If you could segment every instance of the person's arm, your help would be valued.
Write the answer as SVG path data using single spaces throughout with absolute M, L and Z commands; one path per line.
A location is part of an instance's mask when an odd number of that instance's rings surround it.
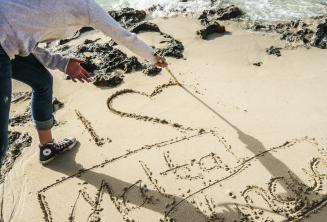
M 64 57 L 59 54 L 53 54 L 46 50 L 38 47 L 37 47 L 33 50 L 32 54 L 46 67 L 50 69 L 58 69 L 63 72 L 66 73 L 67 66 L 69 62 L 70 59 Z
M 121 27 L 121 25 L 114 19 L 94 0 L 87 0 L 88 2 L 90 21 L 90 26 L 102 32 L 106 35 L 110 37 L 119 44 L 123 45 L 136 54 L 146 59 L 153 64 L 157 64 L 158 60 L 154 55 L 154 50 L 143 41 L 137 37 L 136 33 L 132 33 Z
M 38 47 L 36 47 L 32 53 L 38 60 L 42 64 L 46 67 L 52 69 L 58 69 L 63 72 L 70 76 L 75 83 L 76 80 L 74 79 L 76 79 L 82 82 L 86 81 L 89 82 L 89 77 L 90 77 L 87 71 L 80 65 L 83 61 L 77 59 L 71 58 L 66 58 L 62 56 L 59 54 L 53 54 L 46 50 Z

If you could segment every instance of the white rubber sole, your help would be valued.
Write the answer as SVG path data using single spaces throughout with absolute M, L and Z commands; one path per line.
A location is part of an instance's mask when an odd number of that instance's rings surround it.
M 45 161 L 41 161 L 39 162 L 43 165 L 45 165 L 53 160 L 59 155 L 60 155 L 65 152 L 70 150 L 76 146 L 77 142 L 76 138 L 75 141 L 65 150 L 61 153 L 57 154 L 51 158 Z

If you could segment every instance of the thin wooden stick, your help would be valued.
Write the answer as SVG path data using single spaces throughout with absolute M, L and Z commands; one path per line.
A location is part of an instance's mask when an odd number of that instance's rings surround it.
M 197 100 L 203 105 L 216 115 L 218 115 L 219 117 L 223 117 L 219 114 L 211 107 L 205 102 L 198 97 L 194 94 L 181 83 L 178 80 L 168 67 L 166 67 L 166 69 L 167 71 L 177 84 L 189 94 L 194 98 Z
M 175 76 L 167 66 L 166 68 L 167 72 L 168 72 L 178 85 L 182 86 L 182 85 L 177 79 Z

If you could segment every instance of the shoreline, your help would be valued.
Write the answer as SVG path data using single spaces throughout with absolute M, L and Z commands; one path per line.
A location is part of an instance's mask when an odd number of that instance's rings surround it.
M 154 13 L 155 17 L 167 17 L 184 14 L 190 14 L 201 15 L 202 10 L 206 10 L 219 7 L 225 7 L 231 5 L 237 6 L 247 13 L 246 19 L 252 20 L 265 21 L 280 21 L 280 22 L 300 19 L 322 15 L 327 15 L 326 5 L 318 0 L 310 0 L 298 1 L 295 6 L 294 1 L 285 1 L 281 7 L 278 7 L 278 3 L 274 2 L 250 1 L 245 2 L 232 0 L 226 1 L 212 1 L 206 0 L 197 2 L 192 0 L 182 0 L 184 1 L 175 2 L 163 1 L 159 4 L 155 1 L 147 1 L 146 4 L 138 3 L 128 1 L 123 5 L 112 3 L 112 7 L 106 7 L 107 10 L 120 10 L 125 7 L 134 8 L 140 10 L 156 9 Z M 286 10 L 289 14 L 285 15 Z

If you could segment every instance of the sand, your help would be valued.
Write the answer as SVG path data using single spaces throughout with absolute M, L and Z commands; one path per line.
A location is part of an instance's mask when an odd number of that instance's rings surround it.
M 24 148 L 0 185 L 2 201 L 1 214 L 4 221 L 30 222 L 95 221 L 139 221 L 143 222 L 162 221 L 200 222 L 205 221 L 323 221 L 327 215 L 325 204 L 327 200 L 327 153 L 326 149 L 327 113 L 326 95 L 327 71 L 325 63 L 327 51 L 315 48 L 309 49 L 301 48 L 291 49 L 283 48 L 285 43 L 278 40 L 278 35 L 243 30 L 238 23 L 227 21 L 223 23 L 230 34 L 213 36 L 210 40 L 202 40 L 195 34 L 201 27 L 198 21 L 186 17 L 158 18 L 153 20 L 161 30 L 182 42 L 185 46 L 184 59 L 167 58 L 171 71 L 188 91 L 176 84 L 165 69 L 157 76 L 148 76 L 140 71 L 125 75 L 124 82 L 115 88 L 99 88 L 91 84 L 83 84 L 65 80 L 63 74 L 57 71 L 52 71 L 55 80 L 54 96 L 64 103 L 64 107 L 55 113 L 57 124 L 52 131 L 57 139 L 72 135 L 79 140 L 80 145 L 43 167 L 38 161 L 38 141 L 31 121 L 10 128 L 11 130 L 29 134 L 33 139 L 31 146 Z M 29 105 L 29 98 L 12 103 L 11 116 L 23 114 Z M 88 39 L 99 39 L 104 42 L 109 39 L 100 33 L 90 32 L 68 44 L 74 45 Z M 150 44 L 158 43 L 161 37 L 156 33 L 140 33 L 140 37 Z M 265 50 L 271 46 L 282 47 L 281 57 L 268 55 Z M 29 88 L 15 81 L 14 92 L 28 92 Z M 118 46 L 121 50 L 132 56 L 124 47 Z M 257 67 L 252 63 L 261 63 Z

